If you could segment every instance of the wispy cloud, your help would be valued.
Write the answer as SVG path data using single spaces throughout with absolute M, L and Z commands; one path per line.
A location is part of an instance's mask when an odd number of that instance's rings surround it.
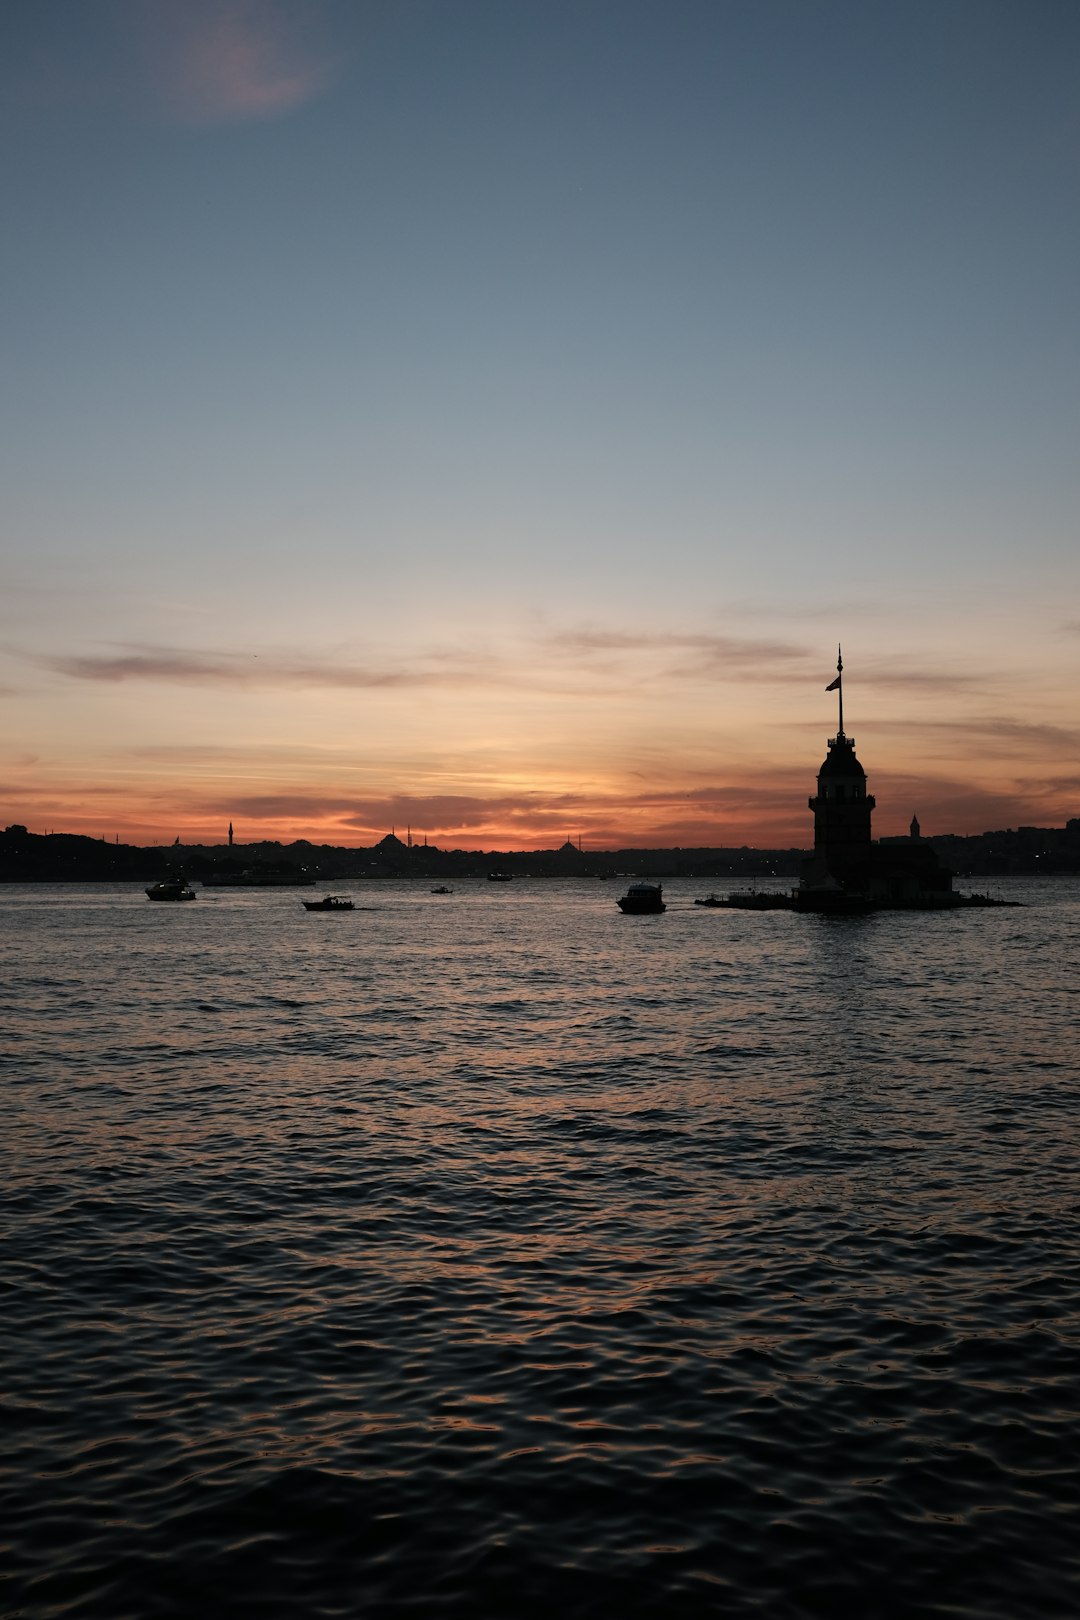
M 825 684 L 832 671 L 817 650 L 795 641 L 698 632 L 653 632 L 584 626 L 550 631 L 503 647 L 462 646 L 420 647 L 395 657 L 376 651 L 358 659 L 349 648 L 317 656 L 303 649 L 265 649 L 243 653 L 131 643 L 80 653 L 20 655 L 38 667 L 74 680 L 105 683 L 146 681 L 260 687 L 364 689 L 423 688 L 449 685 L 494 687 L 577 696 L 586 682 L 593 690 L 624 694 L 645 684 L 672 689 L 729 681 L 788 686 Z M 935 691 L 990 696 L 996 679 L 990 674 L 882 663 L 858 670 L 851 687 L 870 687 L 919 696 Z M 1026 728 L 1017 726 L 1017 742 Z
M 62 27 L 49 23 L 47 6 L 36 29 L 32 22 L 0 62 L 4 93 L 18 104 L 52 112 L 58 109 L 132 105 L 183 124 L 207 125 L 277 118 L 315 98 L 333 81 L 342 55 L 332 45 L 328 0 L 99 0 L 67 8 Z
M 304 6 L 282 4 L 277 0 L 137 0 L 124 9 L 135 31 L 141 54 L 165 107 L 179 121 L 196 124 L 269 119 L 283 115 L 318 95 L 333 77 L 333 61 L 319 37 L 325 8 L 315 0 L 305 0 Z
M 745 771 L 712 784 L 649 786 L 636 793 L 610 786 L 598 792 L 562 786 L 551 791 L 511 789 L 496 779 L 472 792 L 388 792 L 295 786 L 251 789 L 251 784 L 169 779 L 133 793 L 133 782 L 55 778 L 30 787 L 12 780 L 0 786 L 1 818 L 33 825 L 64 825 L 64 830 L 113 833 L 145 843 L 181 832 L 186 842 L 221 842 L 230 819 L 241 841 L 305 838 L 315 843 L 370 846 L 394 826 L 447 848 L 497 849 L 554 848 L 566 837 L 582 837 L 591 849 L 676 846 L 807 847 L 812 840 L 812 818 L 806 809 L 804 773 Z M 1074 775 L 1032 785 L 1021 781 L 990 788 L 947 774 L 882 771 L 873 778 L 879 804 L 873 823 L 878 837 L 905 832 L 912 811 L 918 813 L 925 834 L 980 831 L 1017 825 L 1060 825 L 1062 800 L 1072 801 L 1080 783 Z
M 609 667 L 620 657 L 650 660 L 650 676 L 675 680 L 692 678 L 743 679 L 784 683 L 821 678 L 824 686 L 834 670 L 830 649 L 794 640 L 725 633 L 626 630 L 585 625 L 553 632 L 549 639 L 553 649 L 592 668 Z M 850 684 L 917 693 L 933 690 L 953 692 L 976 691 L 987 687 L 992 677 L 978 670 L 956 671 L 946 667 L 895 659 L 886 664 L 871 661 L 849 671 Z
M 725 813 L 743 811 L 751 791 L 720 788 L 712 795 L 673 789 L 667 793 L 622 794 L 570 791 L 499 791 L 494 785 L 490 793 L 376 794 L 346 795 L 305 790 L 230 794 L 227 800 L 205 799 L 182 806 L 186 817 L 209 825 L 231 818 L 247 837 L 278 836 L 283 828 L 299 829 L 314 842 L 370 845 L 394 826 L 401 833 L 406 827 L 444 846 L 495 848 L 553 847 L 568 837 L 583 837 L 595 848 L 669 843 L 673 845 L 740 843 L 745 840 L 726 830 Z M 791 834 L 790 795 L 777 791 L 754 797 L 754 824 L 764 842 L 797 843 Z
M 136 645 L 101 654 L 38 656 L 33 660 L 38 666 L 72 679 L 92 682 L 157 681 L 177 683 L 365 689 L 426 686 L 465 683 L 491 678 L 496 672 L 482 655 L 436 651 L 410 665 L 366 665 L 276 654 L 204 652 Z
M 977 672 L 962 673 L 939 668 L 894 666 L 872 666 L 859 670 L 855 679 L 858 685 L 901 692 L 922 693 L 933 691 L 947 691 L 951 693 L 982 690 L 988 684 L 988 677 Z M 855 684 L 846 676 L 845 685 Z
M 1009 717 L 984 717 L 973 716 L 950 720 L 876 720 L 873 725 L 874 733 L 910 736 L 921 740 L 931 752 L 947 748 L 958 756 L 971 756 L 974 744 L 979 758 L 1034 758 L 1042 760 L 1054 756 L 1074 759 L 1080 752 L 1080 730 L 1043 723 L 1017 720 Z
M 964 779 L 927 773 L 875 772 L 871 785 L 879 803 L 874 818 L 875 837 L 906 832 L 908 819 L 913 812 L 918 815 L 924 835 L 955 833 L 970 834 L 1026 824 L 1048 826 L 1061 825 L 1061 814 L 1045 782 L 1010 781 L 994 788 Z
M 131 643 L 85 653 L 30 656 L 36 666 L 75 680 L 104 683 L 147 681 L 264 687 L 389 688 L 487 684 L 577 694 L 583 675 L 594 685 L 623 687 L 644 679 L 671 682 L 730 678 L 805 679 L 816 665 L 804 647 L 786 643 L 690 634 L 643 634 L 613 630 L 567 630 L 499 651 L 451 646 L 422 648 L 396 659 L 379 656 L 360 662 L 345 655 L 317 657 L 302 651 L 223 652 Z
M 550 639 L 553 646 L 567 652 L 585 655 L 627 652 L 695 652 L 709 665 L 734 671 L 775 669 L 808 660 L 813 656 L 811 650 L 801 643 L 695 632 L 645 632 L 582 626 L 554 632 Z

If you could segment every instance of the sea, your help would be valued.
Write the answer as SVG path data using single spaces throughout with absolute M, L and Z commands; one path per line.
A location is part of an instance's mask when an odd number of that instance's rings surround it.
M 990 891 L 1020 907 L 834 918 L 695 907 L 707 884 L 670 881 L 665 915 L 624 918 L 614 882 L 517 880 L 506 884 L 352 882 L 352 913 L 306 914 L 298 890 L 202 890 L 194 904 L 151 904 L 137 885 L 0 887 L 0 1152 L 3 1216 L 0 1310 L 0 1616 L 141 1620 L 191 1616 L 726 1620 L 853 1616 L 860 1620 L 1074 1620 L 1080 1612 L 1080 880 L 1002 879 Z

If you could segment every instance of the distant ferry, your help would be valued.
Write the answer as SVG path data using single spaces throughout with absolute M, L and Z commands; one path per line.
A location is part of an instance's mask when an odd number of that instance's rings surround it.
M 492 882 L 509 882 L 513 881 L 513 874 L 500 872 L 490 872 L 487 879 Z
M 354 907 L 353 900 L 329 894 L 318 900 L 301 902 L 307 912 L 331 912 L 352 911 Z

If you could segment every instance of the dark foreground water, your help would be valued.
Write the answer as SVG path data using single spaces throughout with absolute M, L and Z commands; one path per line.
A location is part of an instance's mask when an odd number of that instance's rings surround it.
M 1080 1039 L 1077 1034 L 1080 884 L 1013 884 L 1027 909 L 844 919 L 706 912 L 677 884 L 663 918 L 621 918 L 612 884 L 459 885 L 449 898 L 404 885 L 356 885 L 354 914 L 306 916 L 298 892 L 203 892 L 195 905 L 151 906 L 139 890 L 0 888 L 0 1121 L 4 1206 L 0 1614 L 8 1616 L 609 1616 L 1067 1617 L 1080 1614 L 1080 1225 Z

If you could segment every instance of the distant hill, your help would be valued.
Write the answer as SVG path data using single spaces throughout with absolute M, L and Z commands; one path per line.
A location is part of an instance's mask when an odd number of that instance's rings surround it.
M 34 835 L 16 824 L 0 834 L 0 882 L 49 881 L 137 881 L 157 878 L 166 868 L 166 851 L 156 848 L 146 850 L 134 846 L 114 844 L 75 834 Z
M 427 844 L 406 844 L 390 833 L 369 849 L 315 844 L 303 839 L 287 845 L 266 841 L 241 846 L 215 845 L 138 847 L 71 834 L 34 834 L 18 824 L 0 832 L 0 882 L 145 882 L 179 869 L 192 880 L 230 870 L 285 871 L 299 866 L 320 879 L 485 877 L 491 869 L 524 877 L 611 877 L 632 874 L 660 877 L 731 878 L 765 875 L 796 878 L 807 850 L 733 847 L 631 849 L 583 852 L 568 841 L 558 849 L 533 851 L 449 851 Z M 1080 817 L 1059 828 L 1017 828 L 971 836 L 939 835 L 926 839 L 953 871 L 962 876 L 1063 874 L 1080 873 Z

